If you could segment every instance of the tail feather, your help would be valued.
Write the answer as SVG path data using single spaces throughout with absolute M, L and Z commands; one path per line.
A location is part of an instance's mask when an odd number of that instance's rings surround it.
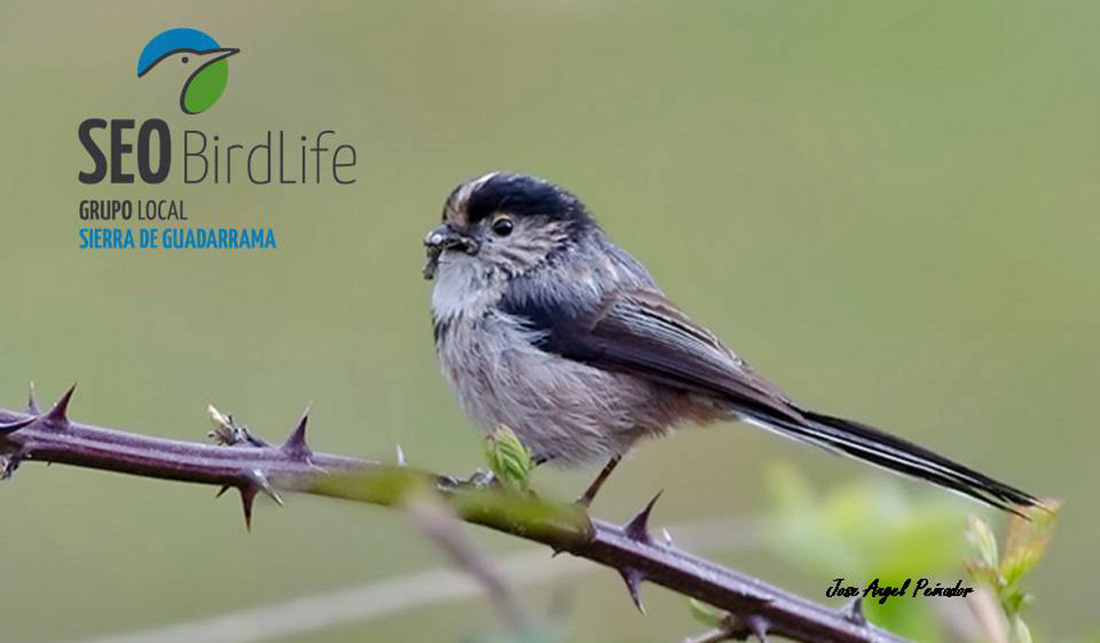
M 796 439 L 833 451 L 845 454 L 892 471 L 928 481 L 1008 512 L 1023 515 L 1017 508 L 1042 505 L 1035 496 L 952 461 L 929 450 L 870 426 L 854 421 L 811 412 L 803 411 L 806 422 L 800 423 L 788 418 L 756 418 L 769 428 Z

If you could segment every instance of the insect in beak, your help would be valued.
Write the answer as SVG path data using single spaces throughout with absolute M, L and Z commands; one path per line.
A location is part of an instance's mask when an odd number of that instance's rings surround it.
M 470 255 L 476 255 L 479 249 L 478 242 L 457 232 L 446 223 L 433 229 L 425 236 L 424 243 L 427 249 L 427 260 L 423 269 L 423 275 L 426 280 L 433 279 L 437 271 L 440 257 L 444 251 L 452 249 L 459 249 Z

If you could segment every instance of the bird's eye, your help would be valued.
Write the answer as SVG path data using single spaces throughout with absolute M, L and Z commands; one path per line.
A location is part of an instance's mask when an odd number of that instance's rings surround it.
M 182 62 L 183 64 L 187 64 L 189 62 L 189 58 L 187 56 L 183 56 L 182 58 Z
M 511 234 L 514 227 L 514 223 L 511 217 L 507 215 L 499 214 L 494 219 L 491 226 L 494 233 L 498 236 L 505 237 Z

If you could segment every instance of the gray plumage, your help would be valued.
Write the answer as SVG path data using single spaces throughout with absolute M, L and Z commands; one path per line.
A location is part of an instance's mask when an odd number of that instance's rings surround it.
M 503 424 L 511 428 L 539 459 L 566 464 L 590 462 L 622 455 L 641 437 L 662 435 L 680 424 L 742 419 L 790 437 L 938 484 L 1005 509 L 1037 503 L 1035 497 L 870 426 L 801 409 L 708 331 L 692 321 L 665 297 L 643 266 L 607 238 L 579 199 L 550 183 L 522 175 L 496 172 L 459 185 L 445 202 L 442 225 L 427 234 L 428 260 L 424 276 L 435 279 L 431 304 L 436 346 L 444 375 L 466 413 L 487 432 Z

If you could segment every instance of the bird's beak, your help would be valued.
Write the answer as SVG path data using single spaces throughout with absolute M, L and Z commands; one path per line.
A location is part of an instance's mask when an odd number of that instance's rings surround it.
M 240 48 L 221 48 L 207 51 L 205 53 L 214 55 L 209 60 L 209 64 L 235 55 L 240 52 Z
M 424 243 L 429 249 L 437 249 L 440 251 L 455 248 L 459 248 L 470 254 L 476 254 L 478 248 L 477 244 L 474 240 L 459 233 L 452 228 L 448 223 L 437 227 L 432 230 L 425 236 Z
M 445 250 L 458 249 L 470 255 L 476 255 L 479 249 L 476 241 L 459 233 L 448 225 L 444 224 L 433 229 L 424 237 L 424 244 L 427 249 L 427 261 L 423 269 L 424 278 L 428 280 L 433 279 L 437 270 L 440 257 Z

